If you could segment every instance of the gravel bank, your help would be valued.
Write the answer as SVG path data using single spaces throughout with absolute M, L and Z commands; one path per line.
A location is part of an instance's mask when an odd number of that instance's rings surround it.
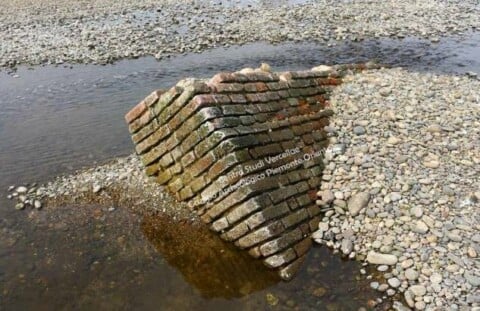
M 249 6 L 232 5 L 233 1 L 216 2 L 212 1 L 160 1 L 148 0 L 124 1 L 102 0 L 98 1 L 6 0 L 0 11 L 0 68 L 13 67 L 19 64 L 108 63 L 124 58 L 133 58 L 148 55 L 161 59 L 177 53 L 202 51 L 214 47 L 258 41 L 265 41 L 275 43 L 286 41 L 318 41 L 330 44 L 336 40 L 362 40 L 366 38 L 421 36 L 436 42 L 444 35 L 460 33 L 480 27 L 480 7 L 477 1 L 324 1 L 314 1 L 298 4 L 286 2 L 269 1 Z
M 480 304 L 480 115 L 480 81 L 466 77 L 444 76 L 430 74 L 412 73 L 402 69 L 387 69 L 367 72 L 347 78 L 347 82 L 333 92 L 332 106 L 336 113 L 327 129 L 332 140 L 326 154 L 326 167 L 318 202 L 326 213 L 314 237 L 317 242 L 334 248 L 346 255 L 375 265 L 385 275 L 386 283 L 372 282 L 371 287 L 385 292 L 385 296 L 400 294 L 409 307 L 419 310 L 479 310 Z M 403 310 L 398 302 L 396 307 Z
M 110 206 L 111 210 L 121 207 L 130 208 L 139 213 L 160 212 L 174 220 L 186 220 L 197 221 L 198 217 L 191 213 L 186 205 L 179 203 L 160 186 L 152 180 L 145 176 L 141 162 L 135 154 L 126 157 L 116 159 L 109 163 L 104 165 L 79 171 L 75 174 L 59 177 L 54 180 L 43 185 L 28 185 L 10 186 L 8 190 L 8 198 L 15 202 L 15 208 L 19 210 L 36 208 L 40 209 L 46 206 L 57 206 L 71 204 L 100 204 L 104 206 Z

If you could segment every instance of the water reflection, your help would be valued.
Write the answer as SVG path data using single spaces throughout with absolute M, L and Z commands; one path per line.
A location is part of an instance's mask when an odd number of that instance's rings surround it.
M 142 231 L 147 239 L 152 243 L 169 265 L 177 269 L 188 283 L 194 286 L 204 298 L 210 299 L 219 297 L 229 299 L 238 298 L 271 286 L 280 281 L 276 273 L 266 268 L 260 261 L 252 259 L 246 252 L 240 252 L 232 245 L 225 243 L 205 226 L 197 223 L 193 224 L 186 221 L 175 223 L 161 215 L 146 216 L 142 223 Z

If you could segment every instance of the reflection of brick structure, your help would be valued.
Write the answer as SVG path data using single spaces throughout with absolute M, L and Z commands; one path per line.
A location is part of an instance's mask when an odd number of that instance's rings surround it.
M 180 200 L 188 203 L 214 231 L 218 232 L 222 238 L 249 252 L 254 258 L 261 258 L 268 267 L 279 269 L 282 279 L 290 279 L 300 265 L 311 245 L 310 233 L 317 229 L 320 211 L 315 202 L 315 194 L 320 185 L 323 160 L 321 152 L 328 143 L 323 129 L 332 113 L 328 108 L 328 98 L 332 88 L 341 83 L 341 77 L 349 70 L 364 69 L 359 65 L 331 67 L 321 66 L 308 71 L 273 73 L 256 70 L 217 74 L 210 80 L 185 79 L 169 90 L 153 92 L 126 115 L 133 141 L 149 176 L 153 176 Z

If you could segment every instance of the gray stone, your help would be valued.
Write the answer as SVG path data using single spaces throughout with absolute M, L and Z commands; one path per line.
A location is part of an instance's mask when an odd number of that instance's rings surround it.
M 347 204 L 350 215 L 354 216 L 358 215 L 361 210 L 367 206 L 370 199 L 370 194 L 368 193 L 362 192 L 354 195 L 349 199 Z
M 387 281 L 389 285 L 393 288 L 398 288 L 401 284 L 400 280 L 398 278 L 394 277 L 393 278 L 389 278 Z
M 413 285 L 409 287 L 409 291 L 415 296 L 421 297 L 425 295 L 427 291 L 425 287 L 426 286 L 420 285 Z
M 367 256 L 366 260 L 370 263 L 372 264 L 385 265 L 392 265 L 396 264 L 398 260 L 396 256 L 391 254 L 385 254 L 379 253 L 372 251 L 370 251 Z
M 348 255 L 352 252 L 353 248 L 353 244 L 351 240 L 349 239 L 343 239 L 341 245 L 341 250 L 344 255 Z
M 356 126 L 353 128 L 353 132 L 357 135 L 362 135 L 366 133 L 365 128 L 362 126 Z
M 464 276 L 468 283 L 473 286 L 476 287 L 480 286 L 480 277 L 475 275 L 471 272 L 470 271 L 466 271 L 464 274 Z
M 427 233 L 429 229 L 428 227 L 423 221 L 419 220 L 415 222 L 415 223 L 412 227 L 412 231 L 416 232 L 417 233 L 423 234 Z

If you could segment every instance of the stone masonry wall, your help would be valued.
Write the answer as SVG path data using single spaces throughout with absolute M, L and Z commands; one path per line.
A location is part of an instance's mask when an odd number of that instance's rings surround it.
M 249 252 L 251 256 L 261 259 L 270 268 L 278 269 L 280 276 L 288 281 L 299 268 L 311 246 L 310 234 L 318 228 L 320 209 L 315 203 L 317 191 L 320 185 L 323 166 L 323 151 L 327 144 L 327 136 L 323 130 L 333 112 L 328 107 L 329 94 L 347 72 L 365 69 L 366 65 L 340 65 L 335 67 L 320 66 L 308 71 L 276 73 L 259 70 L 244 70 L 232 73 L 219 73 L 209 80 L 185 79 L 167 91 L 155 91 L 136 106 L 125 116 L 137 153 L 145 166 L 146 174 L 154 177 L 181 201 L 185 201 L 213 231 L 218 232 L 222 238 Z

